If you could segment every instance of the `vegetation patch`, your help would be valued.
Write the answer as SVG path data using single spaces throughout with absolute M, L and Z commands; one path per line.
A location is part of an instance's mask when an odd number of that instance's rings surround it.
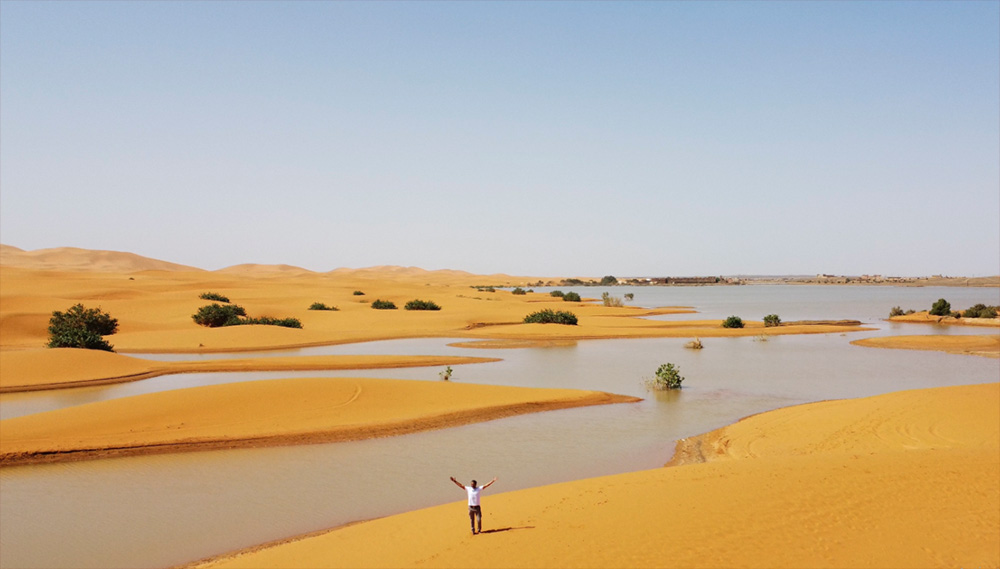
M 685 378 L 680 375 L 679 368 L 672 363 L 665 363 L 660 366 L 655 373 L 654 377 L 645 381 L 646 387 L 649 389 L 659 390 L 680 389 L 681 385 Z
M 441 310 L 441 307 L 432 301 L 427 301 L 415 299 L 406 303 L 404 307 L 405 310 L 427 310 L 436 311 Z
M 949 302 L 942 298 L 933 304 L 931 309 L 929 312 L 930 315 L 939 316 L 947 316 L 951 314 L 951 306 Z
M 524 318 L 524 323 L 551 323 L 569 325 L 577 325 L 578 321 L 576 316 L 572 312 L 564 311 L 554 311 L 550 309 L 545 309 L 530 314 Z
M 265 317 L 253 318 L 247 317 L 245 309 L 238 305 L 222 305 L 214 303 L 199 308 L 192 318 L 197 324 L 211 328 L 218 327 L 244 325 L 270 325 L 294 328 L 302 328 L 301 322 L 295 318 L 279 318 Z
M 562 300 L 572 302 L 580 302 L 581 298 L 579 294 L 574 292 L 568 292 L 563 295 Z
M 54 311 L 49 322 L 49 341 L 47 346 L 51 348 L 75 348 L 94 349 L 114 352 L 113 346 L 102 337 L 112 335 L 118 331 L 118 320 L 96 308 L 87 309 L 81 304 L 77 304 L 69 308 L 66 312 Z
M 392 310 L 397 309 L 396 305 L 391 301 L 377 299 L 371 303 L 371 308 L 379 310 Z
M 354 296 L 364 296 L 365 294 L 364 292 L 359 290 L 352 291 Z
M 605 307 L 623 307 L 624 303 L 621 297 L 615 297 L 611 296 L 609 292 L 602 292 L 602 302 Z
M 559 290 L 555 290 L 550 292 L 550 296 L 560 298 L 564 297 L 564 293 Z
M 512 294 L 515 295 L 526 295 L 528 291 L 526 291 L 520 287 L 517 287 L 512 290 Z
M 968 318 L 997 318 L 998 307 L 985 305 L 980 303 L 973 306 L 963 312 L 963 317 Z
M 309 306 L 309 310 L 334 311 L 340 310 L 335 306 L 329 306 L 324 303 L 320 302 L 315 302 Z
M 770 314 L 765 316 L 763 320 L 765 327 L 776 327 L 781 325 L 781 321 L 780 317 L 776 314 Z
M 723 320 L 722 327 L 727 328 L 744 328 L 745 325 L 741 318 L 737 316 L 731 316 Z

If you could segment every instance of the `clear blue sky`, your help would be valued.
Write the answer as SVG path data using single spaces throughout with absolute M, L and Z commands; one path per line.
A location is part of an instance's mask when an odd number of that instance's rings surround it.
M 240 263 L 287 263 L 315 270 L 388 264 L 532 275 L 652 275 L 783 274 L 1000 275 L 1000 2 L 23 2 L 0 2 L 0 242 L 27 249 L 67 246 L 126 251 L 212 270 Z

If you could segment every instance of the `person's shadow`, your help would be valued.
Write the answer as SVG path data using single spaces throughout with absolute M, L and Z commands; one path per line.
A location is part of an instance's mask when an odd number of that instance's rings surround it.
M 505 532 L 515 530 L 530 529 L 534 529 L 534 526 L 524 526 L 520 527 L 511 527 L 492 529 L 484 530 L 479 533 L 494 533 Z

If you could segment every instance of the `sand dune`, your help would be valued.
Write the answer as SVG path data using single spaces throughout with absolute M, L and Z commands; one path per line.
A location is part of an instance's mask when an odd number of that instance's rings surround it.
M 197 268 L 158 260 L 126 252 L 94 250 L 66 247 L 43 249 L 28 251 L 5 245 L 0 248 L 0 265 L 23 268 L 86 271 L 120 272 L 127 273 L 152 270 L 163 271 L 197 271 Z
M 227 274 L 261 275 L 272 274 L 295 275 L 313 273 L 313 271 L 300 267 L 283 264 L 271 264 L 273 265 L 247 263 L 236 265 L 217 270 L 215 272 Z
M 722 445 L 719 453 L 709 453 L 710 462 L 578 481 L 485 497 L 483 535 L 469 536 L 464 503 L 459 502 L 348 526 L 324 534 L 218 558 L 200 567 L 466 567 L 471 563 L 478 567 L 856 567 L 860 568 L 997 567 L 1000 559 L 1000 383 L 903 392 L 859 400 L 824 402 L 753 416 L 708 437 Z

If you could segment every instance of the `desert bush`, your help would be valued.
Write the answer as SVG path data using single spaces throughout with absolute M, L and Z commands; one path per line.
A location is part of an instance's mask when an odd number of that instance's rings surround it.
M 602 286 L 610 286 L 617 285 L 618 281 L 616 277 L 608 275 L 602 278 L 599 284 Z
M 625 300 L 626 300 L 630 301 L 634 299 L 634 293 L 626 293 L 624 296 Z
M 722 327 L 727 328 L 743 328 L 745 325 L 741 318 L 737 316 L 730 316 L 722 323 Z
M 574 292 L 568 292 L 563 295 L 562 300 L 572 302 L 578 302 L 582 300 L 579 294 Z
M 279 318 L 267 317 L 237 319 L 235 322 L 227 323 L 226 326 L 239 325 L 268 325 L 292 328 L 302 328 L 301 322 L 295 318 Z
M 439 373 L 440 378 L 445 381 L 449 381 L 453 373 L 451 366 L 446 366 L 445 370 Z
M 559 290 L 555 290 L 550 292 L 550 296 L 560 298 L 564 297 L 564 293 Z
M 660 390 L 677 389 L 681 388 L 681 384 L 684 379 L 679 372 L 679 368 L 672 363 L 667 363 L 662 365 L 655 371 L 655 377 L 650 380 L 647 380 L 646 384 L 648 388 Z
M 763 320 L 765 327 L 775 327 L 780 326 L 781 322 L 780 317 L 776 314 L 770 314 L 765 316 Z
M 377 299 L 371 303 L 371 308 L 380 310 L 393 309 L 397 309 L 396 305 L 392 302 L 379 299 Z
M 530 314 L 524 318 L 524 323 L 551 323 L 569 325 L 577 325 L 577 318 L 572 312 L 564 311 L 554 311 L 550 309 L 545 309 Z
M 403 309 L 410 310 L 430 310 L 434 311 L 441 310 L 441 307 L 432 301 L 427 301 L 416 299 L 406 303 Z
M 309 308 L 309 310 L 334 311 L 340 310 L 335 306 L 329 306 L 324 303 L 320 302 L 314 302 Z
M 963 313 L 963 317 L 968 318 L 997 318 L 997 307 L 986 306 L 986 305 L 980 303 L 973 306 L 968 309 Z
M 904 311 L 898 306 L 894 306 L 890 311 L 889 316 L 890 318 L 904 315 Z
M 951 306 L 949 302 L 942 298 L 933 304 L 931 309 L 929 312 L 930 315 L 941 316 L 946 316 L 950 314 L 951 310 Z
M 517 287 L 512 290 L 512 294 L 515 295 L 526 295 L 528 291 L 526 291 L 520 287 Z
M 81 304 L 76 304 L 64 312 L 54 311 L 49 322 L 49 338 L 48 347 L 53 348 L 67 347 L 113 351 L 113 346 L 105 340 L 103 336 L 117 333 L 118 323 L 116 319 L 96 308 L 88 309 Z
M 364 296 L 365 294 L 364 292 L 359 290 L 355 290 L 352 294 L 355 296 Z
M 609 292 L 602 292 L 602 298 L 603 306 L 610 307 L 621 307 L 625 305 L 620 297 L 615 297 L 611 296 Z
M 917 313 L 916 312 L 915 310 L 911 308 L 906 310 L 905 315 L 909 315 Z
M 199 295 L 199 298 L 206 300 L 218 301 L 219 302 L 229 303 L 230 299 L 222 294 L 211 292 L 206 292 Z
M 215 303 L 200 307 L 192 317 L 196 324 L 208 327 L 218 327 L 239 324 L 239 317 L 247 315 L 245 311 L 240 305 L 222 305 Z

